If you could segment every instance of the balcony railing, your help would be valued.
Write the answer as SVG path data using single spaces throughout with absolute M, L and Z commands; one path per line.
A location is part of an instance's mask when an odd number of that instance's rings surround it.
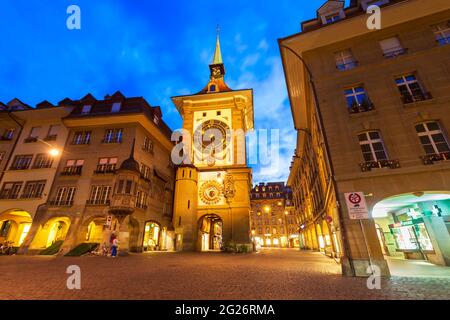
M 102 140 L 102 143 L 105 144 L 111 144 L 122 143 L 122 139 L 120 138 L 106 138 Z
M 57 139 L 57 135 L 49 135 L 43 139 L 46 141 L 56 141 Z
M 22 194 L 20 198 L 23 199 L 38 199 L 42 198 L 42 193 L 38 194 L 34 194 L 32 193 L 30 194 Z
M 409 52 L 407 48 L 398 48 L 398 49 L 387 52 L 386 52 L 383 54 L 385 58 L 394 58 L 398 56 L 403 55 Z
M 38 141 L 38 138 L 36 137 L 29 137 L 25 139 L 24 138 L 24 143 L 33 143 Z
M 430 92 L 423 92 L 423 93 L 412 95 L 402 95 L 401 98 L 403 104 L 409 104 L 411 103 L 423 101 L 430 100 L 433 98 Z
M 374 105 L 370 102 L 368 103 L 363 103 L 359 105 L 355 105 L 350 108 L 349 109 L 349 113 L 352 114 L 361 113 L 370 111 L 375 110 L 375 109 Z
M 344 71 L 349 70 L 355 68 L 359 65 L 359 62 L 357 61 L 350 61 L 352 62 L 337 64 L 336 67 L 339 71 Z
M 94 174 L 114 174 L 116 171 L 116 165 L 97 165 L 97 167 L 95 171 L 94 170 Z
M 25 170 L 29 169 L 30 165 L 31 164 L 26 164 L 28 165 L 14 165 L 10 167 L 10 170 Z
M 0 199 L 5 200 L 15 200 L 19 198 L 19 194 L 0 194 Z
M 73 200 L 52 200 L 48 202 L 48 205 L 54 207 L 69 207 L 73 206 Z
M 435 163 L 436 162 L 442 161 L 446 161 L 450 160 L 450 152 L 442 152 L 444 153 L 435 154 L 431 154 L 421 157 L 424 164 L 427 165 L 431 165 Z
M 387 168 L 394 169 L 400 168 L 400 164 L 399 160 L 382 160 L 380 161 L 371 161 L 365 162 L 360 164 L 361 170 L 363 172 L 371 171 L 373 169 Z
M 110 205 L 110 200 L 108 199 L 90 199 L 86 201 L 86 205 L 99 206 L 106 205 Z
M 61 173 L 62 176 L 70 176 L 81 175 L 82 173 L 82 166 L 78 166 L 80 167 L 65 167 Z
M 12 139 L 12 137 L 5 136 L 1 136 L 0 139 L 0 141 L 11 141 Z

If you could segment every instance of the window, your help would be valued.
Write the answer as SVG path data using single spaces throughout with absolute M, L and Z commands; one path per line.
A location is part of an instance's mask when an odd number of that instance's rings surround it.
M 216 85 L 213 84 L 209 86 L 209 92 L 215 92 L 216 90 Z
M 369 131 L 371 132 L 366 132 L 359 135 L 358 134 L 359 142 L 363 155 L 365 162 L 370 162 L 386 160 L 388 159 L 387 154 L 385 150 L 384 144 L 380 134 L 378 131 Z
M 5 182 L 0 193 L 0 198 L 3 199 L 17 199 L 22 186 L 23 182 Z
M 37 142 L 36 141 L 38 140 L 41 128 L 39 127 L 33 127 L 30 131 L 29 137 L 25 139 L 25 143 Z
M 0 230 L 0 237 L 7 238 L 8 235 L 12 224 L 10 220 L 7 220 L 2 223 Z
M 335 53 L 336 66 L 338 70 L 342 71 L 352 69 L 356 67 L 357 65 L 357 61 L 355 60 L 353 55 L 350 49 L 342 51 L 340 51 Z
M 103 143 L 121 143 L 122 141 L 123 133 L 123 129 L 107 129 L 105 132 Z
M 80 159 L 76 160 L 68 160 L 66 161 L 66 165 L 63 170 L 61 174 L 64 175 L 81 175 L 82 173 L 82 169 L 84 164 L 84 160 Z
M 448 141 L 441 128 L 439 122 L 427 122 L 416 125 L 416 131 L 419 137 L 421 143 L 427 155 L 439 154 L 444 153 L 450 152 L 450 149 Z
M 12 140 L 14 135 L 15 129 L 13 128 L 8 128 L 10 129 L 6 129 L 3 134 L 1 138 L 1 140 Z
M 349 112 L 352 113 L 357 113 L 362 112 L 371 111 L 373 108 L 372 104 L 363 86 L 355 86 L 357 87 L 352 87 L 345 90 L 345 95 Z
M 109 203 L 109 198 L 111 191 L 111 186 L 93 186 L 91 190 L 91 193 L 90 198 L 87 202 L 87 204 L 96 205 L 105 205 Z
M 90 143 L 91 133 L 93 132 L 89 131 L 77 131 L 79 132 L 75 132 L 72 142 L 72 144 L 77 145 L 83 145 L 88 144 Z
M 89 105 L 84 105 L 82 108 L 82 109 L 81 113 L 84 114 L 89 114 L 91 110 L 91 107 L 93 106 Z
M 402 75 L 395 79 L 398 88 L 401 95 L 401 98 L 404 104 L 420 101 L 426 100 L 431 98 L 431 95 L 429 93 L 425 93 L 417 79 L 414 74 L 409 74 L 407 75 Z
M 32 181 L 26 182 L 23 193 L 21 197 L 22 198 L 27 199 L 38 198 L 42 197 L 42 194 L 45 187 L 46 182 L 45 180 L 41 180 L 39 181 Z
M 444 23 L 437 25 L 436 24 L 433 28 L 434 35 L 435 33 L 436 41 L 441 45 L 445 45 L 450 44 L 450 21 Z
M 60 125 L 51 125 L 49 129 L 49 131 L 47 137 L 44 139 L 48 141 L 53 141 L 57 139 L 57 137 L 60 127 Z
M 51 168 L 53 163 L 53 157 L 52 157 L 48 154 L 38 154 L 34 162 L 33 169 Z
M 385 4 L 389 3 L 389 0 L 362 0 L 361 3 L 362 6 L 364 11 L 367 11 L 367 8 L 371 6 L 375 5 L 379 7 L 380 7 Z
M 141 162 L 140 169 L 141 173 L 141 177 L 148 180 L 151 179 L 152 171 L 152 169 L 148 166 L 142 163 Z
M 341 20 L 340 14 L 338 13 L 336 14 L 329 15 L 325 17 L 326 24 L 328 24 Z
M 76 187 L 59 187 L 57 190 L 56 196 L 55 200 L 50 203 L 57 206 L 71 206 L 73 203 L 74 196 L 76 191 Z
M 402 46 L 398 37 L 391 37 L 393 38 L 386 39 L 379 42 L 382 50 L 383 50 L 384 56 L 387 58 L 391 58 L 396 57 L 400 55 L 404 54 L 408 51 Z
M 139 208 L 146 209 L 147 207 L 147 193 L 142 191 L 138 191 L 137 193 L 136 200 L 136 207 Z
M 17 156 L 16 156 L 10 169 L 11 170 L 24 170 L 28 169 L 31 163 L 33 156 L 34 155 L 19 155 Z
M 96 173 L 114 173 L 116 169 L 116 166 L 118 162 L 118 158 L 116 157 L 112 157 L 114 158 L 100 158 L 98 162 L 97 168 L 95 172 Z
M 111 112 L 115 113 L 120 111 L 121 107 L 121 103 L 119 102 L 115 103 L 113 103 L 111 110 Z
M 149 137 L 145 137 L 144 140 L 144 142 L 142 148 L 145 151 L 151 153 L 153 152 L 153 143 L 151 139 Z

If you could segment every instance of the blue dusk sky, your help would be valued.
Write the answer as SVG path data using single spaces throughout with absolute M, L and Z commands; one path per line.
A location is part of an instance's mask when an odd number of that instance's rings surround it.
M 170 100 L 171 96 L 195 93 L 202 89 L 209 79 L 209 65 L 213 55 L 217 24 L 221 29 L 222 54 L 227 72 L 226 79 L 229 86 L 234 89 L 254 88 L 255 129 L 281 129 L 280 164 L 275 166 L 253 165 L 254 182 L 286 180 L 295 145 L 295 137 L 277 40 L 300 31 L 300 22 L 314 17 L 317 10 L 326 0 L 238 0 L 216 1 L 197 0 L 185 1 L 129 0 L 0 0 L 0 11 L 2 15 L 0 21 L 1 44 L 0 57 L 0 101 L 5 103 L 16 97 L 33 106 L 45 99 L 55 104 L 66 97 L 78 99 L 90 92 L 99 99 L 118 90 L 127 96 L 143 96 L 152 106 L 161 105 L 164 120 L 174 130 L 181 127 L 181 118 Z M 81 8 L 81 30 L 68 30 L 66 26 L 67 6 L 75 4 Z

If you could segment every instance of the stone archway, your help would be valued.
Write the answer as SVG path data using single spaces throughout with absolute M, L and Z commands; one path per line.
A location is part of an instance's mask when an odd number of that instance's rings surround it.
M 59 216 L 61 217 L 54 217 L 49 219 L 44 223 L 40 225 L 34 237 L 31 242 L 30 249 L 44 249 L 52 245 L 58 241 L 63 241 L 66 239 L 67 233 L 71 224 L 71 221 L 69 217 Z
M 8 242 L 14 247 L 20 247 L 25 240 L 31 227 L 32 221 L 32 217 L 28 212 L 18 209 L 13 209 L 4 212 L 0 214 L 0 243 Z
M 219 251 L 222 249 L 223 235 L 223 221 L 221 217 L 215 214 L 208 214 L 201 217 L 198 222 L 198 250 L 203 252 L 212 251 Z

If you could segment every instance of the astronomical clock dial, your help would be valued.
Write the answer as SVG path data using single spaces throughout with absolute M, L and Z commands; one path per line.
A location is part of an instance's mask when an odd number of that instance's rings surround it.
M 195 148 L 199 151 L 204 152 L 210 150 L 209 152 L 216 150 L 225 150 L 227 146 L 227 140 L 228 138 L 227 131 L 229 131 L 229 126 L 225 123 L 219 120 L 207 120 L 200 125 L 196 130 L 194 134 Z
M 218 204 L 221 200 L 223 192 L 223 185 L 216 181 L 212 180 L 203 183 L 200 188 L 199 193 L 200 198 L 202 202 L 208 205 L 213 205 Z

